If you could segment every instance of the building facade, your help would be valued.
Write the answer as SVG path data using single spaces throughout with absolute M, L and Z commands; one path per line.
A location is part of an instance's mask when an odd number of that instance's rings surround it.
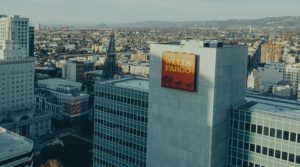
M 262 66 L 258 68 L 258 74 L 261 79 L 261 91 L 265 92 L 271 90 L 273 86 L 278 84 L 279 82 L 283 81 L 290 84 L 292 86 L 293 90 L 293 94 L 296 94 L 298 89 L 298 84 L 300 80 L 300 63 L 293 64 L 277 63 L 267 63 Z
M 270 102 L 258 102 L 252 101 L 234 110 L 230 114 L 230 134 L 229 143 L 230 147 L 228 157 L 228 166 L 233 167 L 248 167 L 252 166 L 263 167 L 274 167 L 278 166 L 283 167 L 293 167 L 300 166 L 300 117 L 299 112 L 300 108 L 299 105 L 291 108 L 291 105 L 287 103 L 282 106 L 278 101 L 274 102 L 271 100 L 266 100 Z
M 273 62 L 274 63 L 278 63 L 282 61 L 283 47 L 282 43 L 277 43 L 269 41 L 269 42 L 262 44 L 261 49 L 260 63 L 269 63 Z
M 93 62 L 87 61 L 86 62 L 76 61 L 69 60 L 63 65 L 62 70 L 62 78 L 65 79 L 72 81 L 79 82 L 83 82 L 84 80 L 84 73 L 89 71 L 93 71 L 94 67 L 93 69 L 94 64 Z
M 32 159 L 33 155 L 33 141 L 30 140 L 26 138 L 11 132 L 3 128 L 0 128 L 0 166 L 5 167 L 32 167 L 33 165 Z
M 244 103 L 244 92 L 246 87 L 247 55 L 247 47 L 238 45 L 234 46 L 225 45 L 221 42 L 209 41 L 182 41 L 181 43 L 159 44 L 152 44 L 150 47 L 150 65 L 149 106 L 147 140 L 147 167 L 186 167 L 190 166 L 213 167 L 225 167 L 227 162 L 228 142 L 228 116 L 231 109 Z M 171 82 L 175 79 L 177 74 L 172 78 L 162 78 L 163 64 L 171 62 L 171 66 L 163 66 L 167 70 L 191 73 L 190 69 L 185 67 L 190 66 L 192 62 L 183 57 L 187 54 L 196 56 L 195 64 L 194 81 L 194 89 L 189 89 L 191 91 L 185 91 L 162 87 L 162 83 Z M 174 54 L 175 61 L 166 60 L 162 61 L 166 52 L 170 55 Z M 179 87 L 183 85 L 186 87 L 191 88 L 191 83 L 176 82 L 173 87 Z M 176 56 L 178 53 L 181 58 L 177 60 Z M 181 78 L 191 77 L 190 74 Z
M 82 92 L 82 84 L 77 82 L 54 78 L 46 79 L 37 81 L 37 87 L 35 91 L 36 109 L 48 112 L 53 114 L 53 117 L 59 120 L 70 119 L 81 116 L 90 112 L 89 103 L 89 95 Z
M 130 78 L 126 78 L 101 82 L 96 82 L 95 92 L 94 117 L 94 132 L 93 167 L 99 167 L 101 166 L 106 167 L 108 166 L 113 167 L 121 166 L 140 167 L 146 167 L 146 154 L 148 107 L 148 87 L 149 81 L 143 78 L 131 77 Z
M 34 57 L 35 45 L 34 47 L 35 34 L 35 30 L 33 26 L 30 26 L 29 29 L 29 55 L 30 57 Z
M 7 16 L 0 16 L 0 125 L 5 128 L 27 137 L 33 138 L 51 132 L 51 115 L 40 112 L 35 112 L 34 101 L 34 64 L 35 58 L 29 57 L 28 36 L 28 25 L 29 19 L 18 16 L 9 17 Z M 47 125 L 47 128 L 40 129 L 39 123 Z
M 1 16 L 0 17 L 0 42 L 0 47 L 3 47 L 3 43 L 6 39 L 7 40 L 13 41 L 13 44 L 15 44 L 22 48 L 26 53 L 24 54 L 28 55 L 29 53 L 29 44 L 28 46 L 29 40 L 29 19 L 27 18 L 23 18 L 17 15 L 13 16 L 7 16 L 3 15 Z

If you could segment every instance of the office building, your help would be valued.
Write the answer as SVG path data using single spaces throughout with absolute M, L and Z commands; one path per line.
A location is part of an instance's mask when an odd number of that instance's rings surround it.
M 33 149 L 33 141 L 30 140 L 9 131 L 3 128 L 0 128 L 0 166 L 5 167 L 32 167 L 33 165 L 32 159 L 33 155 L 32 151 Z
M 182 41 L 179 43 L 155 44 L 150 45 L 150 68 L 149 102 L 147 141 L 147 167 L 188 167 L 192 166 L 211 167 L 225 167 L 227 162 L 228 142 L 228 118 L 230 111 L 234 108 L 244 104 L 244 92 L 246 87 L 247 55 L 247 47 L 238 45 L 226 45 L 218 41 Z
M 35 91 L 36 109 L 48 112 L 48 113 L 52 113 L 54 118 L 60 120 L 71 120 L 89 113 L 91 109 L 89 107 L 89 95 L 82 92 L 82 84 L 77 82 L 66 80 L 54 78 L 49 78 L 51 79 L 46 79 L 37 81 L 37 87 Z
M 37 22 L 34 27 L 35 30 L 38 31 L 41 29 L 41 26 L 39 22 Z
M 30 54 L 29 53 L 29 25 L 29 19 L 27 18 L 23 18 L 17 15 L 13 16 L 0 16 L 0 48 L 4 46 L 3 42 L 6 40 L 12 41 L 14 45 L 24 49 L 26 55 Z
M 278 63 L 282 61 L 283 47 L 285 46 L 282 43 L 269 41 L 266 43 L 262 44 L 261 48 L 260 63 Z
M 228 166 L 231 167 L 277 167 L 277 166 L 284 167 L 295 167 L 300 166 L 300 109 L 299 104 L 293 104 L 289 102 L 279 102 L 278 100 L 258 98 L 249 98 L 256 101 L 251 101 L 235 110 L 230 113 L 230 134 L 229 143 L 230 147 L 228 157 Z
M 260 91 L 260 78 L 256 69 L 252 70 L 248 76 L 247 81 L 247 89 L 253 90 L 256 91 Z
M 300 63 L 293 64 L 277 63 L 267 63 L 258 68 L 258 74 L 261 79 L 262 91 L 266 92 L 268 91 L 272 91 L 272 87 L 282 81 L 289 83 L 290 83 L 293 89 L 293 94 L 296 94 L 298 89 L 298 85 L 300 78 Z
M 34 105 L 34 58 L 28 56 L 28 18 L 22 18 L 18 16 L 9 17 L 5 16 L 1 16 L 0 19 L 0 125 L 5 128 L 27 137 L 34 138 L 45 134 L 51 132 L 51 115 L 41 112 L 35 112 Z
M 34 35 L 35 32 L 34 27 L 30 26 L 29 29 L 29 55 L 30 57 L 34 57 L 35 45 L 34 47 L 35 33 Z
M 84 80 L 84 73 L 89 71 L 93 71 L 94 67 L 94 63 L 89 61 L 84 62 L 80 61 L 78 61 L 68 60 L 68 62 L 67 60 L 63 66 L 62 71 L 62 78 L 65 79 L 76 82 L 83 82 Z
M 120 79 L 96 82 L 95 90 L 94 119 L 94 134 L 93 167 L 100 167 L 115 166 L 145 167 L 146 165 L 147 120 L 148 108 L 148 89 L 149 83 L 146 78 L 130 77 Z

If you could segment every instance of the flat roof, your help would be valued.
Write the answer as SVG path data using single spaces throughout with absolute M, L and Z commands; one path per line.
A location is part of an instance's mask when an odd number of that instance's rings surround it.
M 0 127 L 0 160 L 4 160 L 8 158 L 14 157 L 20 154 L 23 154 L 32 151 L 33 147 L 33 141 L 30 140 L 24 137 L 14 133 L 6 130 L 6 129 Z
M 276 116 L 289 118 L 296 119 L 300 119 L 300 105 L 295 103 L 293 103 L 286 101 L 281 101 L 278 99 L 269 99 L 261 97 L 246 97 L 246 100 L 248 103 L 240 107 L 246 109 L 247 109 L 252 112 L 257 112 L 264 113 Z
M 134 77 L 130 77 L 118 79 L 112 80 L 101 82 L 99 83 L 110 84 L 114 84 L 114 86 L 118 87 L 122 87 L 127 88 L 140 90 L 147 91 L 149 90 L 149 80 L 147 78 L 132 76 Z
M 50 79 L 38 80 L 39 85 L 40 84 L 44 84 L 47 85 L 47 88 L 56 90 L 57 87 L 81 87 L 82 85 L 81 83 L 68 80 L 56 78 L 48 78 Z

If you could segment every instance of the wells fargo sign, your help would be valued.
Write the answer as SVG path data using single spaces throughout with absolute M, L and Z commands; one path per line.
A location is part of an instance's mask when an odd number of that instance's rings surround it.
M 192 54 L 180 53 L 168 52 L 164 52 L 162 56 L 162 66 L 161 87 L 165 87 L 177 89 L 188 91 L 195 91 L 195 73 L 196 59 L 196 55 Z

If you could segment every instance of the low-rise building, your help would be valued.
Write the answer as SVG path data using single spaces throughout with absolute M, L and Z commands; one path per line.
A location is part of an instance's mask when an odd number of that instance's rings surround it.
M 290 97 L 292 92 L 292 90 L 291 86 L 287 85 L 281 86 L 283 85 L 275 85 L 277 86 L 273 86 L 272 94 L 279 96 L 286 97 Z
M 3 128 L 0 128 L 0 166 L 3 167 L 32 167 L 33 165 L 32 159 L 33 155 L 33 141 L 14 133 L 7 130 Z
M 52 113 L 54 114 L 54 118 L 60 120 L 77 117 L 86 114 L 90 111 L 89 108 L 89 95 L 83 92 L 82 91 L 82 84 L 77 82 L 54 78 L 50 78 L 52 79 L 38 80 L 37 83 L 38 88 L 36 88 L 35 93 L 36 105 L 36 109 Z

